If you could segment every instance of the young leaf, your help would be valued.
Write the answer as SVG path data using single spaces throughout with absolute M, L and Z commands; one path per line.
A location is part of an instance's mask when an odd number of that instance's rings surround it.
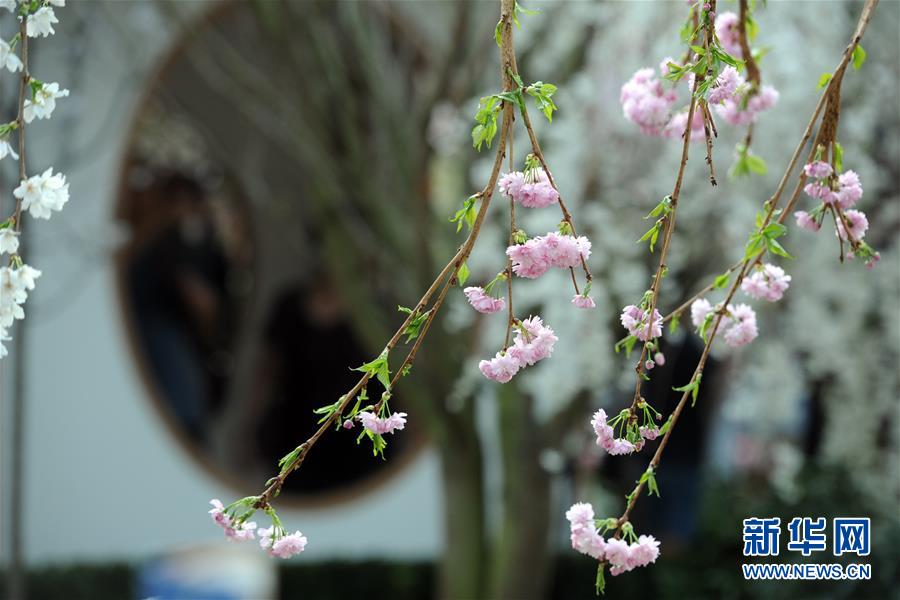
M 469 268 L 464 261 L 460 266 L 457 272 L 457 278 L 460 286 L 464 286 L 468 279 L 470 274 Z
M 852 54 L 852 65 L 855 70 L 859 70 L 865 62 L 867 54 L 861 44 L 857 44 Z
M 832 73 L 823 73 L 820 77 L 818 81 L 817 88 L 820 89 L 824 88 L 829 83 L 832 78 Z
M 713 283 L 713 289 L 720 289 L 725 287 L 728 283 L 731 275 L 731 271 L 730 270 L 716 277 Z
M 390 390 L 390 372 L 388 358 L 388 351 L 386 348 L 377 359 L 353 369 L 354 370 L 367 373 L 370 377 L 376 377 L 386 390 Z
M 692 407 L 695 405 L 699 389 L 702 374 L 698 374 L 697 376 L 684 386 L 675 388 L 674 386 L 672 390 L 688 393 L 686 392 L 690 392 L 692 397 Z

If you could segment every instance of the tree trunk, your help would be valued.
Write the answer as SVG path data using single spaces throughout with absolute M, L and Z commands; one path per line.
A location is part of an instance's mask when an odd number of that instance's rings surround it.
M 543 445 L 539 426 L 534 422 L 531 397 L 520 395 L 513 387 L 504 387 L 500 396 L 501 424 L 500 435 L 504 477 L 503 488 L 504 515 L 500 535 L 493 549 L 490 589 L 490 599 L 536 600 L 544 597 L 550 575 L 551 551 L 549 542 L 550 522 L 550 476 L 540 465 L 540 455 Z
M 438 585 L 438 599 L 453 600 L 484 598 L 485 567 L 486 560 L 484 497 L 482 451 L 473 422 L 462 423 L 458 421 L 473 421 L 474 414 L 453 423 L 446 439 L 441 444 L 442 466 L 444 487 L 445 551 L 440 567 L 440 575 Z

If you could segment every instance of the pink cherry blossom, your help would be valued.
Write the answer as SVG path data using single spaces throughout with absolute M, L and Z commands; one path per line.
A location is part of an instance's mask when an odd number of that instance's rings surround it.
M 729 306 L 728 308 L 731 318 L 723 336 L 726 343 L 732 347 L 739 347 L 748 344 L 758 336 L 758 332 L 756 318 L 756 314 L 750 306 L 745 304 L 739 304 L 733 307 Z
M 391 434 L 396 431 L 405 429 L 407 413 L 403 412 L 398 413 L 396 412 L 388 417 L 379 417 L 371 412 L 360 412 L 357 416 L 364 428 L 375 434 Z
M 744 126 L 756 121 L 760 113 L 773 107 L 779 99 L 779 92 L 771 86 L 763 86 L 756 94 L 749 97 L 746 101 L 746 107 L 742 96 L 737 96 L 725 100 L 715 106 L 717 113 L 727 122 L 736 126 Z
M 285 559 L 289 558 L 304 551 L 307 544 L 307 539 L 300 531 L 296 531 L 292 534 L 283 535 L 276 537 L 276 529 L 273 525 L 272 527 L 259 530 L 260 538 L 260 546 L 268 552 L 272 556 L 279 557 Z
M 593 525 L 594 515 L 594 511 L 592 505 L 588 503 L 577 503 L 572 505 L 566 513 L 566 518 L 573 525 L 577 524 L 584 525 L 588 524 Z
M 796 211 L 794 215 L 798 226 L 804 229 L 815 232 L 820 230 L 821 224 L 811 217 L 807 211 Z
M 818 179 L 824 179 L 828 177 L 833 173 L 833 169 L 829 163 L 820 160 L 809 163 L 804 166 L 804 172 L 808 177 L 812 177 Z
M 838 202 L 841 208 L 845 210 L 854 206 L 861 197 L 863 193 L 863 189 L 860 182 L 859 177 L 853 170 L 847 170 L 838 177 L 839 188 L 836 193 Z
M 541 208 L 556 203 L 559 199 L 559 193 L 551 184 L 547 175 L 543 169 L 537 168 L 526 173 L 518 172 L 505 173 L 500 179 L 499 186 L 501 192 L 507 197 L 527 208 Z
M 624 84 L 620 93 L 620 100 L 625 118 L 638 125 L 643 133 L 650 135 L 660 135 L 663 129 L 670 120 L 670 110 L 676 100 L 676 92 L 672 89 L 666 90 L 663 81 L 655 77 L 654 69 L 646 68 L 636 72 L 629 81 Z
M 511 380 L 521 367 L 520 361 L 509 354 L 499 351 L 492 360 L 481 360 L 479 364 L 479 368 L 484 376 L 500 383 L 505 383 Z
M 530 366 L 541 360 L 550 356 L 553 350 L 555 343 L 558 339 L 552 329 L 544 325 L 541 317 L 531 317 L 522 321 L 516 332 L 513 345 L 509 348 L 508 353 L 519 362 L 520 367 Z
M 654 355 L 653 359 L 656 364 L 662 367 L 665 363 L 665 356 L 662 352 L 658 352 Z
M 783 296 L 784 292 L 788 289 L 791 279 L 791 275 L 786 275 L 783 269 L 775 265 L 767 263 L 747 277 L 742 282 L 741 289 L 749 295 L 757 299 L 764 299 L 771 302 L 780 300 Z
M 550 267 L 569 268 L 580 266 L 582 260 L 586 260 L 590 257 L 591 249 L 591 243 L 588 238 L 581 236 L 577 237 L 550 232 L 544 236 L 539 236 L 529 239 L 523 244 L 512 245 L 507 248 L 506 253 L 513 263 L 513 272 L 520 277 L 535 278 L 546 272 Z
M 742 50 L 740 45 L 739 30 L 738 31 L 739 16 L 730 10 L 717 15 L 715 22 L 715 32 L 723 48 L 730 54 L 737 58 L 743 58 Z
M 219 499 L 214 499 L 209 502 L 214 507 L 208 511 L 215 523 L 219 525 L 224 531 L 227 538 L 234 541 L 245 541 L 254 538 L 254 531 L 258 525 L 254 522 L 241 522 L 236 524 L 232 517 L 225 512 L 225 507 Z
M 700 328 L 705 321 L 709 313 L 713 312 L 714 308 L 709 301 L 703 298 L 701 298 L 694 301 L 691 306 L 691 320 L 695 328 Z
M 464 293 L 468 301 L 476 311 L 487 314 L 497 312 L 503 310 L 505 306 L 505 298 L 496 298 L 486 293 L 483 287 L 465 287 Z
M 744 80 L 733 66 L 726 66 L 716 79 L 716 84 L 710 92 L 708 100 L 710 104 L 717 104 L 729 99 L 734 99 L 738 86 L 744 83 Z
M 581 294 L 577 294 L 573 297 L 572 302 L 576 307 L 586 309 L 595 308 L 596 304 L 592 297 Z
M 651 441 L 655 440 L 659 436 L 660 432 L 659 428 L 655 426 L 652 427 L 648 426 L 641 426 L 639 429 L 640 435 L 645 439 Z
M 658 337 L 662 335 L 662 331 L 663 319 L 658 310 L 654 309 L 652 321 L 648 316 L 647 311 L 643 310 L 635 305 L 629 305 L 624 308 L 620 318 L 621 323 L 629 332 L 640 340 L 645 342 Z
M 682 111 L 675 114 L 667 124 L 662 134 L 665 137 L 671 139 L 683 139 L 687 123 L 688 111 Z M 695 142 L 705 140 L 705 132 L 702 113 L 695 111 L 691 122 L 690 141 Z
M 803 188 L 805 193 L 810 197 L 814 199 L 819 200 L 827 204 L 830 204 L 836 200 L 837 196 L 826 183 L 807 183 Z
M 868 229 L 869 225 L 866 215 L 861 211 L 852 209 L 844 212 L 843 214 L 849 227 L 849 233 L 855 241 L 859 241 L 863 239 Z M 848 240 L 847 233 L 844 226 L 844 220 L 839 219 L 837 222 L 837 234 L 843 240 Z

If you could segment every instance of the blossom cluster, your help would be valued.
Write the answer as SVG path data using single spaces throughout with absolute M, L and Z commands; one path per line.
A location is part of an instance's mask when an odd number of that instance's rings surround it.
M 258 531 L 260 546 L 267 551 L 270 556 L 286 559 L 303 552 L 307 544 L 307 539 L 300 531 L 296 531 L 292 534 L 283 534 L 279 536 L 278 528 L 275 524 L 268 528 L 263 528 Z
M 862 242 L 869 228 L 869 222 L 864 212 L 853 208 L 862 197 L 863 189 L 858 174 L 850 169 L 838 175 L 830 163 L 820 160 L 816 160 L 804 166 L 804 174 L 811 180 L 803 187 L 806 195 L 820 203 L 811 211 L 797 211 L 793 214 L 800 228 L 816 232 L 820 229 L 827 211 L 832 211 L 835 216 L 835 233 L 842 241 L 850 241 L 854 247 L 850 253 L 851 257 L 858 252 L 866 262 L 866 266 L 872 269 L 881 256 Z
M 513 273 L 524 278 L 536 278 L 548 271 L 551 267 L 564 268 L 571 268 L 576 267 L 589 258 L 591 251 L 591 243 L 587 237 L 583 236 L 576 237 L 555 232 L 550 232 L 543 236 L 537 236 L 526 241 L 522 244 L 515 244 L 508 247 L 505 254 L 512 260 Z
M 576 503 L 565 513 L 570 526 L 572 548 L 599 561 L 606 561 L 611 565 L 610 574 L 614 576 L 655 562 L 660 553 L 659 542 L 652 536 L 645 535 L 635 536 L 630 527 L 622 527 L 631 538 L 631 542 L 616 538 L 604 539 L 596 525 L 593 507 L 588 503 Z M 607 526 L 613 524 L 604 522 Z
M 641 450 L 644 444 L 644 440 L 654 441 L 660 434 L 660 429 L 650 420 L 646 420 L 646 424 L 639 427 L 630 422 L 631 411 L 626 409 L 609 422 L 606 413 L 601 407 L 593 416 L 591 424 L 597 436 L 596 443 L 611 455 L 621 455 L 630 454 Z M 624 437 L 616 437 L 615 429 L 618 424 L 628 434 Z
M 656 338 L 662 335 L 663 318 L 657 309 L 653 308 L 652 319 L 649 313 L 649 308 L 642 308 L 635 305 L 627 305 L 623 310 L 620 316 L 620 320 L 623 326 L 630 334 L 642 341 L 646 342 Z
M 639 126 L 643 133 L 659 137 L 680 139 L 689 128 L 691 141 L 700 141 L 705 139 L 704 117 L 702 111 L 696 109 L 688 129 L 688 112 L 685 108 L 673 110 L 678 100 L 677 82 L 684 80 L 690 90 L 694 90 L 695 74 L 688 70 L 692 65 L 683 65 L 671 57 L 667 57 L 660 64 L 658 73 L 649 67 L 640 69 L 621 87 L 620 102 L 625 118 Z M 758 87 L 747 82 L 734 66 L 727 65 L 716 76 L 714 83 L 709 89 L 707 101 L 725 121 L 735 126 L 746 125 L 755 121 L 760 113 L 774 106 L 780 95 L 774 87 L 767 85 Z M 737 27 L 738 16 L 730 11 L 715 17 L 715 30 L 723 51 L 737 58 L 742 56 Z M 675 83 L 667 83 L 663 79 L 676 79 Z
M 500 383 L 507 383 L 520 370 L 550 356 L 558 338 L 550 327 L 544 325 L 541 317 L 531 317 L 516 323 L 516 333 L 513 343 L 509 348 L 499 351 L 493 359 L 480 361 L 479 368 L 484 376 Z
M 504 196 L 527 208 L 543 208 L 559 202 L 559 193 L 550 182 L 546 172 L 541 168 L 527 168 L 525 172 L 515 171 L 504 174 L 499 181 L 499 189 Z
M 506 302 L 504 298 L 499 298 L 491 296 L 485 288 L 472 286 L 464 288 L 464 293 L 471 306 L 477 311 L 486 314 L 497 312 L 505 308 Z
M 22 181 L 18 187 L 14 189 L 13 195 L 22 202 L 22 208 L 30 213 L 33 218 L 40 219 L 49 219 L 54 211 L 60 212 L 69 199 L 69 186 L 64 175 L 58 173 L 54 174 L 51 166 L 41 174 L 30 177 Z
M 770 264 L 764 264 L 742 280 L 741 289 L 748 295 L 757 299 L 763 299 L 772 302 L 780 300 L 789 286 L 792 277 L 786 274 L 783 268 Z
M 210 504 L 214 507 L 208 511 L 214 522 L 223 529 L 227 538 L 236 541 L 243 541 L 254 539 L 257 526 L 256 522 L 246 522 L 235 519 L 227 512 L 225 507 L 221 501 L 217 499 L 211 499 Z
M 391 433 L 405 428 L 407 413 L 403 412 L 397 413 L 396 411 L 387 417 L 379 417 L 372 412 L 359 412 L 356 417 L 362 424 L 365 429 L 375 434 L 381 435 Z M 352 420 L 347 422 L 352 424 Z
M 728 304 L 723 315 L 720 326 L 722 330 L 725 343 L 731 347 L 735 348 L 750 344 L 758 335 L 758 331 L 756 314 L 752 307 L 746 304 Z M 702 332 L 722 309 L 721 304 L 714 306 L 703 297 L 694 301 L 691 306 L 691 320 L 695 327 Z
M 716 112 L 727 122 L 736 126 L 747 125 L 756 121 L 760 113 L 773 107 L 779 99 L 779 93 L 773 86 L 765 85 L 758 89 L 747 83 L 734 67 L 726 66 L 716 79 L 716 85 L 711 89 L 708 101 L 715 106 Z
M 269 555 L 286 559 L 303 552 L 307 543 L 307 539 L 300 531 L 296 531 L 292 534 L 287 534 L 272 512 L 275 521 L 271 527 L 257 529 L 257 523 L 246 521 L 247 514 L 252 514 L 252 510 L 238 518 L 229 511 L 229 507 L 225 507 L 219 499 L 214 499 L 209 502 L 213 507 L 209 512 L 214 522 L 222 528 L 227 538 L 233 541 L 246 541 L 254 539 L 258 533 L 260 545 Z M 251 497 L 238 501 L 234 505 L 244 505 L 255 499 Z
M 40 271 L 25 264 L 20 264 L 16 267 L 0 267 L 0 359 L 9 353 L 3 343 L 11 339 L 7 332 L 14 322 L 25 318 L 23 306 L 28 296 L 28 292 L 35 288 L 35 280 L 42 275 Z M 0 247 L 17 247 L 18 240 L 14 232 L 7 229 L 0 230 Z

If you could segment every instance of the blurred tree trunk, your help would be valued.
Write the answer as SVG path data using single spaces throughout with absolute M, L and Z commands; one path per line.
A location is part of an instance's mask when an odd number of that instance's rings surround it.
M 503 466 L 503 518 L 502 525 L 491 555 L 491 572 L 488 597 L 527 600 L 543 598 L 548 581 L 552 557 L 549 541 L 551 501 L 551 482 L 548 472 L 541 466 L 540 455 L 542 448 L 541 429 L 535 421 L 531 396 L 520 394 L 514 386 L 503 386 L 499 397 L 501 426 L 499 433 Z

